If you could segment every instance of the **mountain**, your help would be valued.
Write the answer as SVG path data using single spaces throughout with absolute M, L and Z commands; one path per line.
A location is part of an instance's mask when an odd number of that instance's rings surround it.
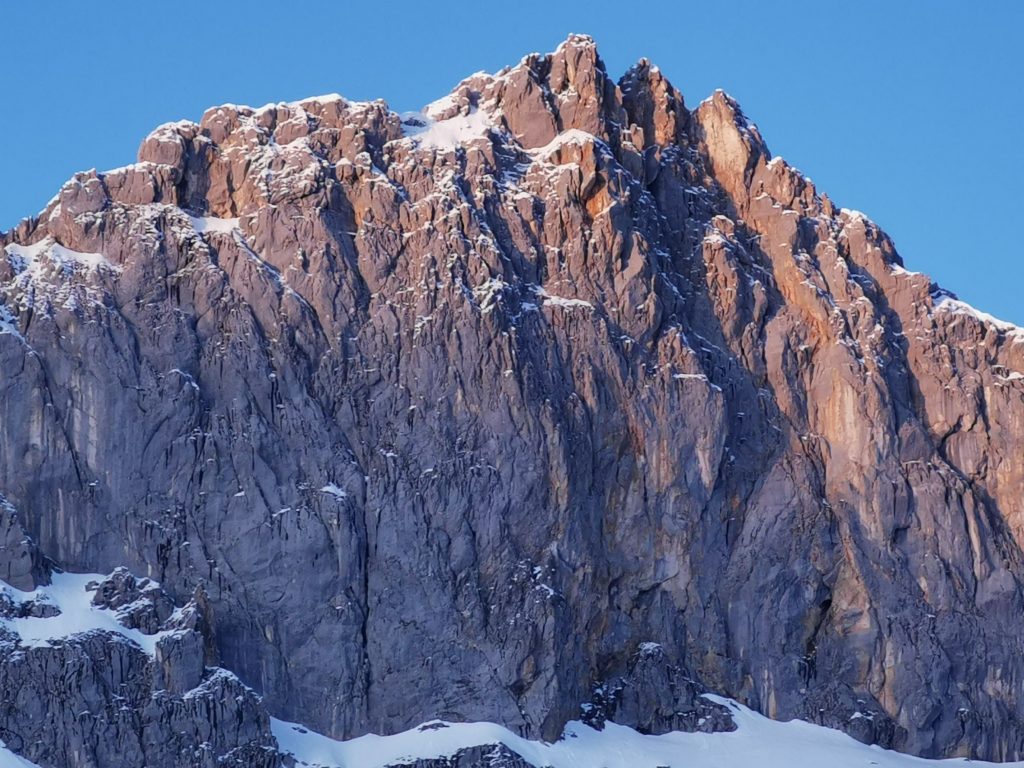
M 555 741 L 570 722 L 650 734 L 732 731 L 745 710 L 844 730 L 860 741 L 925 757 L 1024 758 L 1024 516 L 1024 332 L 972 309 L 903 264 L 890 239 L 862 213 L 838 208 L 801 173 L 770 153 L 755 124 L 721 91 L 691 109 L 658 68 L 643 60 L 614 82 L 589 37 L 572 36 L 554 52 L 466 80 L 421 113 L 396 115 L 384 104 L 330 96 L 254 109 L 229 105 L 159 128 L 143 141 L 135 165 L 71 178 L 42 213 L 0 237 L 0 577 L 0 741 L 38 766 L 279 765 L 281 723 L 297 722 L 334 739 L 403 732 L 427 722 L 492 722 L 523 739 Z M 490 759 L 464 752 L 462 767 Z

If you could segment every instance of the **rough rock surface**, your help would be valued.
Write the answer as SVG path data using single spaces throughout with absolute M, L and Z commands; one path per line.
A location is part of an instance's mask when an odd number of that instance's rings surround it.
M 652 643 L 644 643 L 631 661 L 626 674 L 597 686 L 591 701 L 583 706 L 581 721 L 600 731 L 608 720 L 632 728 L 640 733 L 656 735 L 675 731 L 712 733 L 736 730 L 733 719 L 726 707 L 704 698 L 706 690 L 692 679 L 686 671 L 670 663 L 662 646 Z
M 414 761 L 401 764 L 393 768 L 535 768 L 532 764 L 527 762 L 519 755 L 504 745 L 496 744 L 459 750 L 455 755 L 446 758 L 418 759 Z
M 177 612 L 172 609 L 159 625 L 134 627 L 134 619 L 148 611 L 142 606 L 169 605 L 169 598 L 152 582 L 132 595 L 132 576 L 121 569 L 102 582 L 87 585 L 95 591 L 95 607 L 114 611 L 103 603 L 113 596 L 132 598 L 116 612 L 118 622 L 145 635 L 158 635 L 151 653 L 127 636 L 98 629 L 40 641 L 23 639 L 10 624 L 0 624 L 0 739 L 7 747 L 42 767 L 71 766 L 78 768 L 161 768 L 168 766 L 277 768 L 283 763 L 260 697 L 226 670 L 207 666 L 198 605 L 193 601 Z M 62 608 L 34 595 L 24 600 L 6 591 L 0 604 L 0 617 L 7 619 L 33 617 L 50 619 L 54 626 L 61 622 Z
M 646 60 L 612 81 L 588 37 L 572 37 L 549 56 L 534 55 L 495 75 L 474 75 L 419 117 L 400 118 L 384 105 L 329 97 L 256 109 L 225 106 L 151 133 L 131 167 L 73 177 L 43 212 L 0 238 L 0 492 L 18 507 L 24 529 L 62 568 L 106 572 L 119 565 L 157 580 L 179 604 L 203 589 L 211 639 L 221 663 L 265 696 L 272 713 L 340 737 L 401 730 L 432 718 L 490 720 L 551 740 L 598 686 L 624 676 L 642 643 L 659 643 L 667 661 L 701 684 L 777 718 L 801 717 L 848 730 L 859 738 L 927 756 L 1024 757 L 1024 598 L 1024 452 L 1024 332 L 974 312 L 902 264 L 891 241 L 864 215 L 836 208 L 808 179 L 771 152 L 735 102 L 721 92 L 694 107 Z M 668 688 L 621 702 L 617 711 L 644 728 L 678 727 L 673 708 L 683 680 L 666 671 L 642 673 Z M 50 652 L 92 670 L 88 644 Z
M 0 494 L 0 580 L 22 591 L 33 591 L 37 586 L 49 584 L 49 568 L 32 539 L 26 533 L 20 522 L 16 509 Z

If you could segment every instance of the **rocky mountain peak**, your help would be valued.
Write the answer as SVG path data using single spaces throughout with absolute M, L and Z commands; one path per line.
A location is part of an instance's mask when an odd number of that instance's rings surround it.
M 745 117 L 737 103 L 723 91 L 717 91 L 709 98 L 702 102 L 695 111 L 695 132 L 712 173 L 725 192 L 742 211 L 747 206 L 755 171 L 766 165 L 772 157 L 756 127 Z
M 623 75 L 619 83 L 623 104 L 632 124 L 642 129 L 642 142 L 637 140 L 635 132 L 631 133 L 631 140 L 638 149 L 645 150 L 651 147 L 665 148 L 674 145 L 685 145 L 688 140 L 689 116 L 682 94 L 674 88 L 658 67 L 654 66 L 646 59 L 642 59 Z
M 0 237 L 0 489 L 13 506 L 0 573 L 15 588 L 44 585 L 40 551 L 66 572 L 112 573 L 101 593 L 143 594 L 121 567 L 161 585 L 159 607 L 140 605 L 139 628 L 171 633 L 170 606 L 192 604 L 174 658 L 119 650 L 138 677 L 137 697 L 168 691 L 146 728 L 179 730 L 181 706 L 204 708 L 224 690 L 241 698 L 208 722 L 242 722 L 237 736 L 217 730 L 218 758 L 270 748 L 265 712 L 340 737 L 405 730 L 431 719 L 493 721 L 529 737 L 558 738 L 566 722 L 587 715 L 647 730 L 731 727 L 730 713 L 702 697 L 713 689 L 775 718 L 802 718 L 917 755 L 1007 758 L 1024 755 L 1021 724 L 1024 456 L 1024 332 L 975 310 L 904 266 L 891 240 L 863 214 L 838 208 L 799 171 L 770 153 L 755 124 L 721 91 L 692 109 L 657 68 L 642 60 L 614 83 L 588 37 L 572 36 L 554 52 L 464 80 L 446 97 L 411 115 L 333 95 L 258 108 L 225 105 L 150 133 L 130 167 L 75 175 L 41 214 Z M 109 662 L 97 637 L 61 651 L 102 680 Z M 60 755 L 106 756 L 78 730 L 61 742 Z M 33 676 L 11 654 L 0 660 L 0 679 L 28 685 Z M 175 749 L 203 744 L 203 733 L 190 733 Z M 117 738 L 138 739 L 144 727 L 134 722 Z

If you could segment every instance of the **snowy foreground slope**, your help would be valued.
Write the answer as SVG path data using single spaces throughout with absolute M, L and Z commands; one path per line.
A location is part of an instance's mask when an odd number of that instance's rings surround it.
M 562 738 L 554 743 L 527 740 L 496 724 L 431 722 L 405 732 L 389 736 L 369 735 L 345 741 L 335 741 L 297 724 L 271 719 L 271 728 L 281 754 L 303 768 L 381 768 L 449 757 L 474 747 L 502 745 L 531 766 L 561 768 L 715 768 L 730 766 L 756 766 L 760 768 L 858 768 L 862 766 L 909 768 L 967 762 L 958 760 L 926 760 L 862 744 L 838 731 L 799 721 L 775 722 L 729 699 L 708 695 L 710 699 L 730 708 L 738 729 L 730 733 L 672 733 L 652 737 L 610 722 L 600 731 L 577 721 L 569 723 Z M 27 649 L 53 648 L 87 633 L 102 633 L 112 642 L 128 642 L 152 657 L 161 638 L 176 630 L 148 634 L 123 626 L 122 621 L 147 601 L 143 598 L 116 610 L 97 607 L 92 600 L 98 586 L 111 578 L 100 574 L 53 573 L 51 584 L 28 592 L 0 583 L 0 600 L 6 605 L 48 606 L 50 615 L 0 619 L 0 627 L 17 638 L 20 646 Z M 34 765 L 5 748 L 0 748 L 0 768 L 21 768 Z M 149 580 L 142 591 L 156 592 L 160 586 Z M 996 765 L 971 761 L 972 766 Z M 1003 763 L 1004 768 L 1024 763 Z
M 34 764 L 18 756 L 3 746 L 0 746 L 0 768 L 37 768 Z
M 800 721 L 775 722 L 733 701 L 718 697 L 710 697 L 732 708 L 738 728 L 733 733 L 673 733 L 657 736 L 642 735 L 631 729 L 610 723 L 600 732 L 578 722 L 569 723 L 562 739 L 552 744 L 522 739 L 501 726 L 485 723 L 454 724 L 437 721 L 388 738 L 370 735 L 339 743 L 291 724 L 272 720 L 274 733 L 283 751 L 295 756 L 298 766 L 352 768 L 382 768 L 422 760 L 448 757 L 473 746 L 503 744 L 532 766 L 558 768 L 851 768 L 878 766 L 882 768 L 919 768 L 954 765 L 1015 767 L 1024 763 L 992 763 L 958 759 L 928 760 L 862 744 L 841 732 Z

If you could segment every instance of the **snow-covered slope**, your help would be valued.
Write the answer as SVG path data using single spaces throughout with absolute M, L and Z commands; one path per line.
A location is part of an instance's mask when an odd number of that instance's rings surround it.
M 715 696 L 708 697 L 731 708 L 738 729 L 730 733 L 671 733 L 653 737 L 610 722 L 600 732 L 580 722 L 569 723 L 563 739 L 551 744 L 523 739 L 505 728 L 489 723 L 462 723 L 430 722 L 408 731 L 385 737 L 369 735 L 344 742 L 337 742 L 292 723 L 272 719 L 273 731 L 282 751 L 294 755 L 298 766 L 313 768 L 379 768 L 453 756 L 462 750 L 483 745 L 503 745 L 537 768 L 784 768 L 868 768 L 919 768 L 955 765 L 1021 767 L 1024 763 L 991 763 L 956 759 L 928 760 L 862 744 L 842 732 L 800 721 L 775 722 L 733 701 Z
M 36 764 L 28 761 L 12 752 L 3 745 L 3 742 L 0 742 L 0 768 L 39 768 Z

